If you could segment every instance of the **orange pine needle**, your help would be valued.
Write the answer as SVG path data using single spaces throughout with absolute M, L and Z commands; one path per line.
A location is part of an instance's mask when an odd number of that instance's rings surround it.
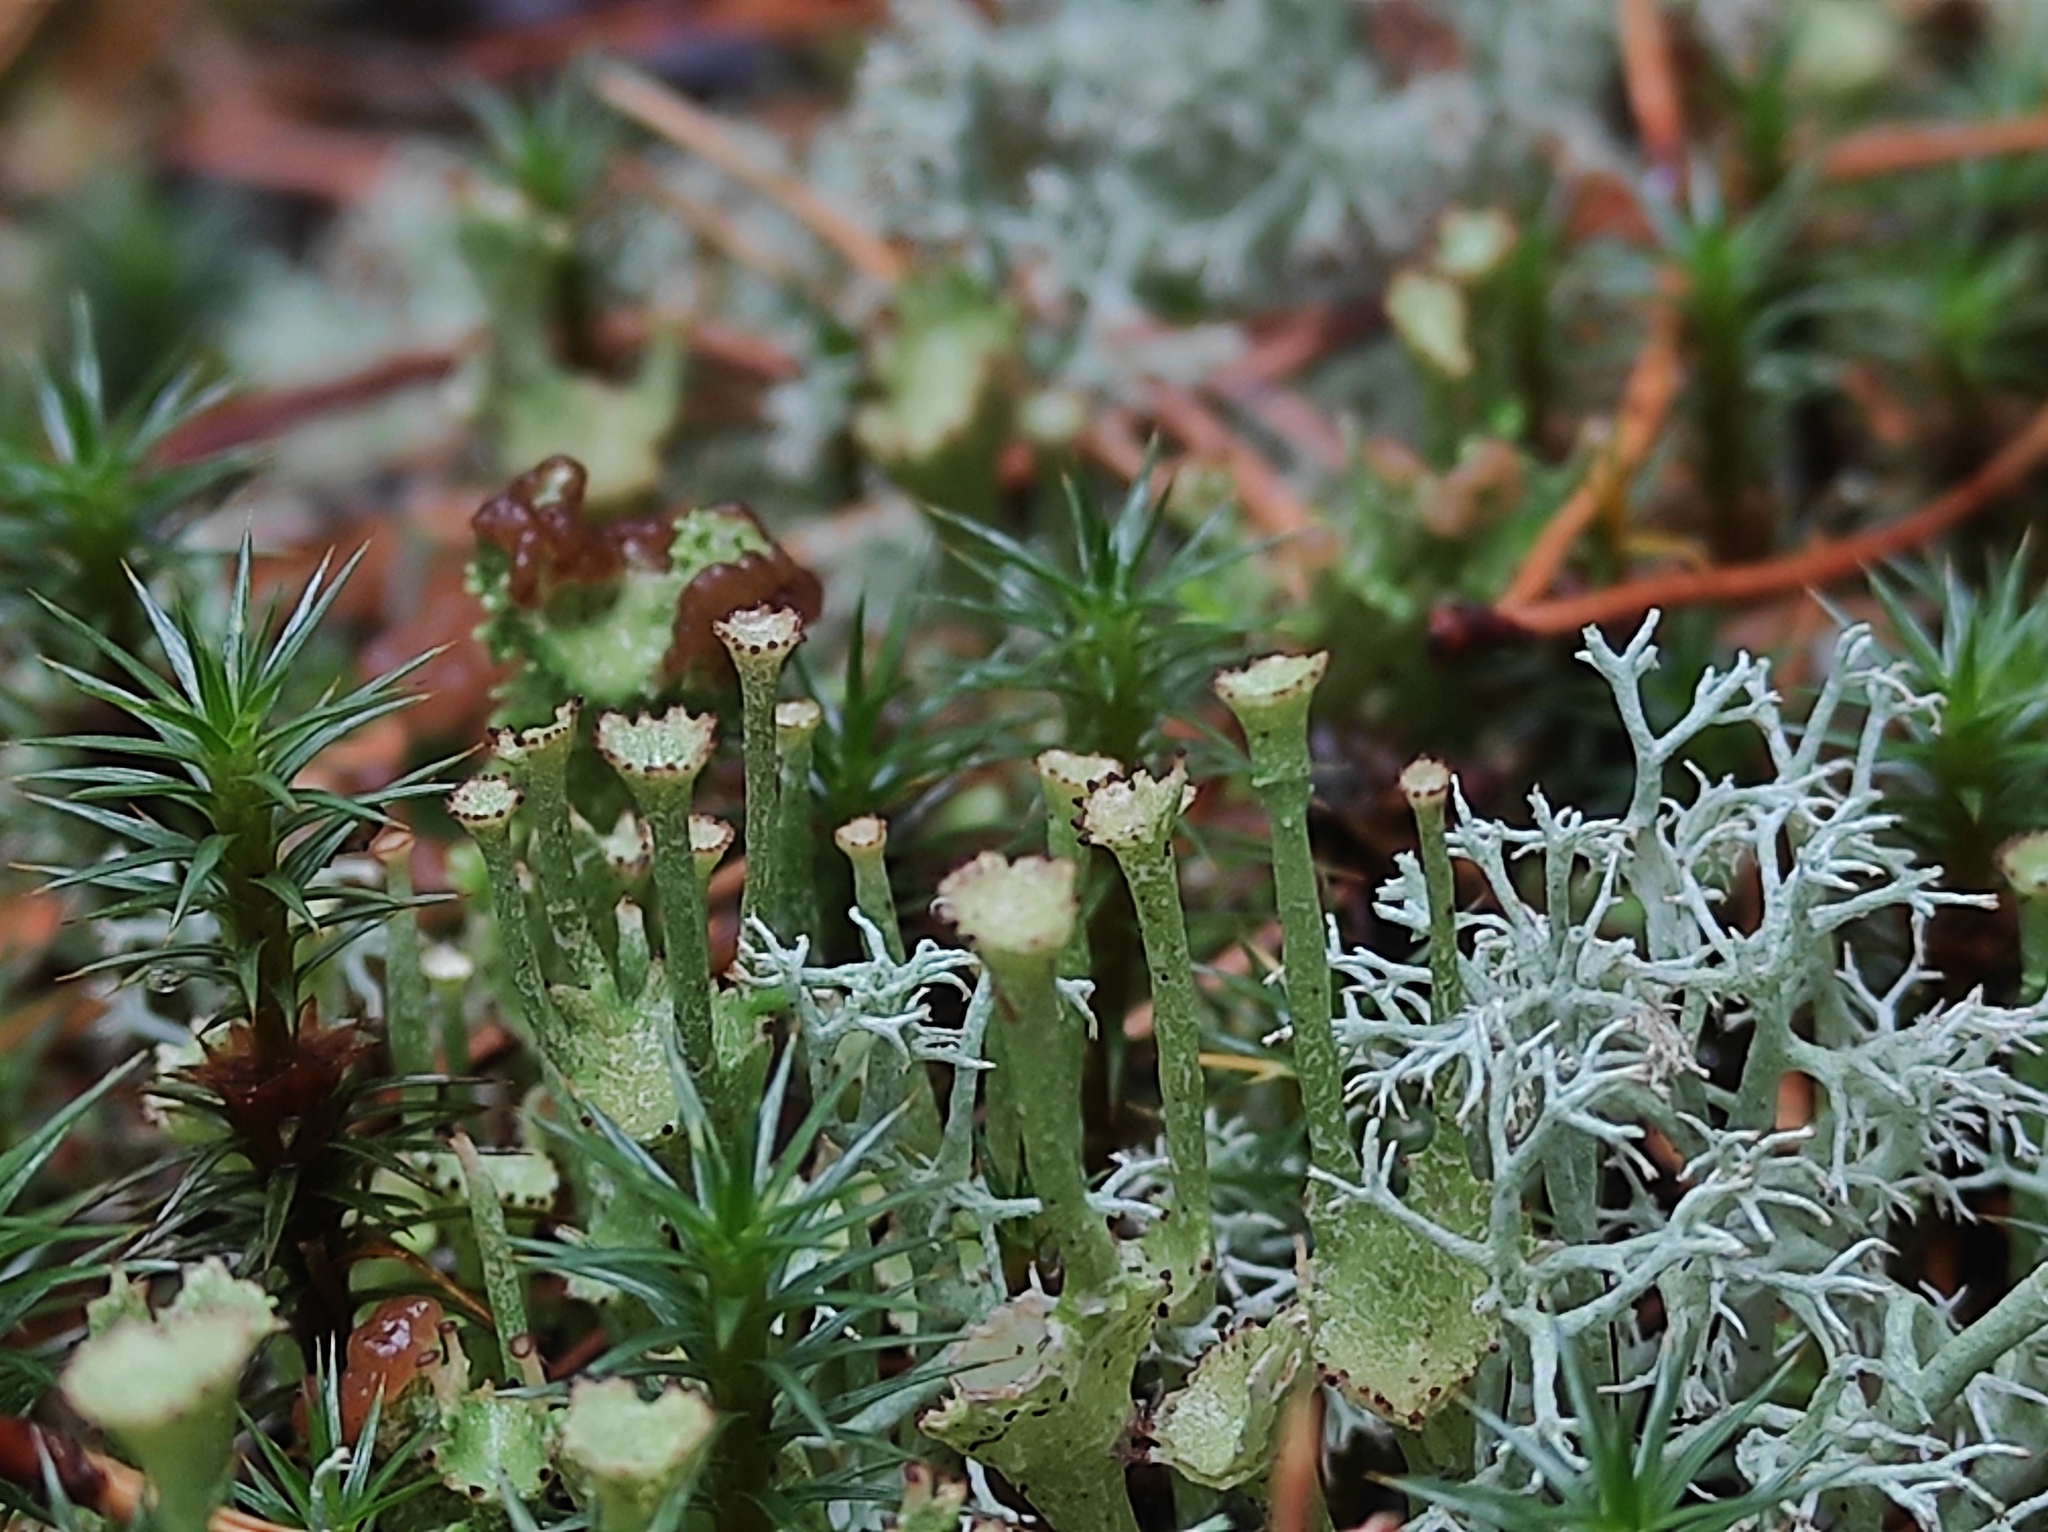
M 1971 476 L 1902 519 L 1854 536 L 1815 544 L 1790 555 L 1746 564 L 1657 574 L 1581 595 L 1533 603 L 1504 614 L 1526 631 L 1541 634 L 1571 633 L 1585 626 L 1634 618 L 1649 610 L 1719 602 L 1750 601 L 1825 586 L 1853 576 L 1869 566 L 1921 546 L 1979 512 L 2019 486 L 2048 456 L 2048 406 L 2042 407 L 2029 424 Z
M 711 164 L 782 208 L 866 277 L 893 288 L 907 273 L 906 259 L 877 234 L 825 200 L 803 180 L 758 160 L 717 117 L 648 75 L 620 64 L 600 70 L 594 83 L 597 95 L 621 114 Z
M 1682 172 L 1685 141 L 1682 98 L 1674 65 L 1670 38 L 1659 0 L 1618 0 L 1618 30 L 1627 97 L 1647 159 L 1655 166 L 1675 176 Z
M 1537 602 L 1548 591 L 1571 548 L 1619 493 L 1648 453 L 1662 429 L 1678 387 L 1680 373 L 1677 314 L 1666 304 L 1653 309 L 1650 333 L 1626 381 L 1611 444 L 1599 454 L 1583 481 L 1559 507 L 1532 545 L 1495 606 L 1504 616 L 1519 617 L 1519 608 Z
M 1843 137 L 1823 151 L 1819 167 L 1825 179 L 1838 182 L 1869 178 L 1891 173 L 1945 165 L 1971 159 L 2048 150 L 2048 112 L 1987 121 L 1877 124 Z

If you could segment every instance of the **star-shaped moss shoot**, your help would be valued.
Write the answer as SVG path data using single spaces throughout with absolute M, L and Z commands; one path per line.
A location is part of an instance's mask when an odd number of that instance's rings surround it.
M 744 853 L 747 861 L 747 877 L 742 899 L 742 924 L 774 915 L 781 897 L 778 836 L 779 796 L 775 717 L 776 697 L 783 665 L 803 637 L 803 620 L 793 608 L 763 606 L 736 611 L 712 626 L 733 661 L 741 687 L 745 781 Z
M 1086 1029 L 1059 996 L 1056 980 L 1058 958 L 1078 919 L 1074 862 L 1034 857 L 1012 860 L 988 851 L 950 874 L 941 884 L 933 909 L 970 943 L 995 980 L 1012 1032 L 998 1057 L 997 1070 L 1011 1060 L 1029 1060 L 1029 1067 L 1014 1067 L 1010 1087 L 1032 1184 L 1043 1204 L 1045 1229 L 1060 1250 L 1069 1283 L 1091 1290 L 1106 1286 L 1117 1269 L 1117 1255 L 1104 1221 L 1089 1207 L 1082 1157 L 1081 1089 Z
M 129 1313 L 77 1348 L 62 1376 L 62 1392 L 80 1415 L 106 1432 L 143 1472 L 157 1499 L 155 1524 L 166 1532 L 205 1532 L 210 1514 L 227 1491 L 231 1474 L 240 1380 L 262 1342 L 279 1328 L 266 1295 L 253 1284 L 235 1281 L 217 1261 L 187 1273 L 188 1290 L 162 1315 L 145 1319 Z
M 558 1450 L 573 1487 L 590 1509 L 596 1532 L 647 1532 L 673 1497 L 683 1493 L 703 1460 L 715 1434 L 716 1416 L 708 1401 L 694 1389 L 672 1386 L 648 1400 L 633 1381 L 617 1378 L 600 1381 L 581 1380 L 574 1386 L 561 1427 Z
M 1163 779 L 1142 771 L 1096 786 L 1081 804 L 1079 828 L 1083 840 L 1111 851 L 1127 881 L 1138 916 L 1152 982 L 1154 1026 L 1163 1113 L 1175 1197 L 1147 1246 L 1156 1246 L 1174 1272 L 1174 1314 L 1186 1323 L 1200 1317 L 1209 1305 L 1213 1264 L 1200 1030 L 1191 956 L 1171 840 L 1181 814 L 1194 797 L 1183 766 L 1178 763 Z

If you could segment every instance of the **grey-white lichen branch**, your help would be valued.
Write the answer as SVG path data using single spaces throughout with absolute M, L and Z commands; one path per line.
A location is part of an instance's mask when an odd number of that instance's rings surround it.
M 1533 798 L 1526 828 L 1472 818 L 1460 798 L 1448 845 L 1484 882 L 1485 907 L 1458 917 L 1460 1007 L 1438 1006 L 1429 966 L 1332 944 L 1348 1102 L 1366 1112 L 1362 1179 L 1316 1178 L 1395 1220 L 1485 1276 L 1484 1298 L 1505 1328 L 1506 1386 L 1485 1405 L 1570 1453 L 1576 1427 L 1559 1376 L 1565 1350 L 1604 1376 L 1646 1374 L 1645 1302 L 1655 1293 L 1665 1342 L 1687 1346 L 1686 1408 L 1702 1414 L 1736 1407 L 1791 1353 L 1805 1354 L 1822 1379 L 1807 1409 L 1761 1408 L 1739 1450 L 1750 1483 L 1788 1470 L 1789 1497 L 1839 1526 L 1876 1526 L 1886 1500 L 1925 1527 L 2019 1526 L 2001 1507 L 2040 1496 L 2045 1474 L 2028 1447 L 2041 1439 L 2048 1278 L 2031 1279 L 1970 1326 L 1895 1276 L 1889 1238 L 1899 1217 L 1971 1214 L 1966 1194 L 2035 1164 L 2044 1096 L 2008 1066 L 2048 1042 L 2048 1012 L 1936 998 L 1925 956 L 1927 923 L 1953 896 L 1892 837 L 1875 776 L 1882 733 L 1919 706 L 1862 628 L 1842 635 L 1815 708 L 1799 726 L 1786 719 L 1763 662 L 1746 657 L 1702 678 L 1683 717 L 1660 730 L 1649 716 L 1641 682 L 1657 661 L 1649 623 L 1619 651 L 1590 631 L 1583 656 L 1609 684 L 1636 757 L 1632 789 L 1622 813 L 1595 818 Z M 1383 1131 L 1420 1093 L 1490 1183 L 1483 1234 L 1448 1229 L 1398 1190 L 1399 1153 Z M 1737 725 L 1759 733 L 1770 768 L 1759 781 L 1710 780 L 1684 761 L 1700 734 Z M 1409 860 L 1385 889 L 1379 913 L 1425 942 L 1431 914 L 1423 867 Z M 1812 1089 L 1805 1121 L 1784 1119 L 1780 1092 L 1801 1077 Z M 1486 1474 L 1519 1484 L 1536 1470 L 1503 1447 Z

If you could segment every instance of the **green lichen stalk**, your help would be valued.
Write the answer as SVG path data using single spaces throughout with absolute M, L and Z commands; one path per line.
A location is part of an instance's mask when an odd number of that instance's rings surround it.
M 578 1382 L 572 1390 L 560 1433 L 560 1453 L 572 1485 L 589 1507 L 595 1532 L 651 1532 L 678 1496 L 687 1492 L 716 1435 L 717 1418 L 707 1399 L 696 1389 L 670 1386 L 651 1399 L 642 1399 L 638 1385 L 627 1378 Z
M 384 869 L 388 893 L 401 905 L 385 920 L 385 1030 L 394 1068 L 400 1075 L 425 1075 L 434 1069 L 433 1008 L 422 963 L 420 937 L 413 909 L 408 907 L 414 895 L 410 866 L 416 836 L 403 826 L 391 826 L 373 839 L 371 851 Z
M 707 885 L 718 865 L 728 853 L 736 837 L 732 825 L 714 816 L 693 813 L 689 818 L 688 831 L 692 860 L 700 885 Z
M 1252 766 L 1251 783 L 1269 817 L 1277 904 L 1282 927 L 1285 989 L 1312 1156 L 1328 1172 L 1353 1180 L 1362 1167 L 1346 1125 L 1341 1067 L 1332 1025 L 1332 994 L 1322 907 L 1308 831 L 1311 773 L 1307 726 L 1311 697 L 1328 664 L 1327 652 L 1305 656 L 1272 655 L 1218 676 L 1214 688 L 1245 730 Z
M 520 1015 L 530 1036 L 545 1045 L 552 1030 L 552 1015 L 541 961 L 526 919 L 525 899 L 512 840 L 512 824 L 525 796 L 504 777 L 483 774 L 462 784 L 450 795 L 447 805 L 450 815 L 470 834 L 484 860 L 499 941 L 520 1006 Z
M 605 970 L 603 955 L 581 898 L 571 834 L 572 819 L 567 786 L 567 771 L 576 736 L 580 707 L 572 701 L 558 708 L 550 724 L 525 730 L 502 729 L 493 734 L 493 752 L 502 769 L 519 785 L 533 805 L 533 831 L 527 852 L 555 941 L 582 983 L 598 983 Z
M 1121 774 L 1121 764 L 1110 757 L 1056 749 L 1043 752 L 1035 761 L 1046 811 L 1048 854 L 1057 859 L 1073 860 L 1078 868 L 1087 865 L 1078 825 L 1082 803 L 1091 791 Z M 1092 962 L 1086 924 L 1078 921 L 1061 959 L 1060 971 L 1063 977 L 1083 977 L 1090 972 Z
M 2048 830 L 2014 838 L 1999 849 L 1998 865 L 2018 905 L 2021 968 L 2019 998 L 2024 1005 L 2038 1003 L 2048 991 Z M 2048 1231 L 2048 1195 L 2031 1183 L 2015 1186 L 2012 1202 L 2010 1273 L 2016 1282 L 2043 1266 L 2044 1231 Z M 2012 1067 L 2016 1076 L 2029 1085 L 2048 1088 L 2048 1057 L 2023 1050 L 2014 1055 Z M 2048 1122 L 2037 1121 L 2032 1125 L 2037 1143 L 2048 1130 Z
M 744 854 L 748 865 L 741 910 L 743 927 L 757 919 L 772 920 L 778 915 L 782 895 L 780 857 L 779 770 L 776 743 L 776 695 L 783 665 L 802 637 L 802 620 L 793 609 L 758 607 L 734 613 L 713 626 L 738 672 L 741 687 L 745 781 Z
M 665 971 L 674 1005 L 683 1058 L 697 1081 L 708 1081 L 714 1066 L 712 981 L 706 932 L 707 916 L 691 811 L 695 783 L 712 755 L 716 720 L 677 707 L 658 717 L 646 714 L 633 719 L 611 712 L 600 718 L 597 731 L 598 750 L 625 782 L 652 835 L 654 875 L 661 904 Z
M 78 1347 L 62 1377 L 63 1393 L 77 1412 L 107 1433 L 146 1475 L 154 1500 L 153 1525 L 163 1532 L 207 1532 L 210 1516 L 231 1487 L 240 1379 L 263 1341 L 280 1327 L 263 1292 L 253 1284 L 232 1280 L 217 1260 L 189 1270 L 178 1299 L 162 1314 L 151 1318 L 139 1299 L 107 1328 Z
M 812 825 L 814 806 L 812 783 L 813 739 L 824 718 L 820 706 L 807 698 L 777 704 L 774 715 L 778 771 L 778 815 L 780 823 L 778 862 L 783 908 L 778 912 L 777 923 L 788 934 L 816 935 L 818 918 Z
M 834 843 L 851 865 L 856 908 L 881 932 L 886 952 L 897 963 L 904 961 L 905 951 L 886 864 L 887 823 L 876 815 L 857 816 L 834 832 Z
M 1140 771 L 1127 781 L 1112 781 L 1095 789 L 1082 805 L 1081 835 L 1114 855 L 1130 888 L 1150 971 L 1161 1100 L 1174 1189 L 1173 1219 L 1180 1225 L 1171 1243 L 1195 1262 L 1196 1278 L 1182 1295 L 1189 1310 L 1207 1305 L 1207 1271 L 1213 1260 L 1208 1157 L 1204 1122 L 1205 1102 L 1198 1004 L 1171 835 L 1191 794 L 1184 768 L 1178 763 L 1163 780 Z
M 2003 845 L 1998 855 L 1999 868 L 2016 899 L 2019 912 L 2021 970 L 2019 999 L 2029 1005 L 2048 995 L 2048 829 L 2017 837 Z
M 1082 1155 L 1081 1087 L 1085 1039 L 1081 1023 L 1062 1002 L 1057 989 L 1057 961 L 1077 919 L 1073 862 L 1031 857 L 1010 861 L 991 851 L 955 871 L 941 883 L 935 909 L 958 928 L 995 979 L 1018 1047 L 1007 1051 L 1010 1058 L 1029 1058 L 1031 1067 L 1016 1071 L 1016 1096 L 1025 1156 L 1033 1188 L 1043 1204 L 1045 1227 L 1063 1259 L 1067 1283 L 1084 1292 L 1105 1289 L 1117 1270 L 1117 1255 L 1106 1224 L 1089 1204 Z
M 1401 775 L 1400 784 L 1416 821 L 1430 913 L 1429 951 L 1433 1012 L 1447 1016 L 1462 1009 L 1465 1001 L 1458 963 L 1455 921 L 1455 889 L 1445 826 L 1445 808 L 1451 785 L 1451 775 L 1442 762 L 1426 757 L 1411 762 Z
M 458 1164 L 484 1276 L 485 1292 L 497 1329 L 506 1379 L 513 1384 L 539 1387 L 546 1384 L 528 1321 L 523 1282 L 514 1255 L 499 1195 L 471 1138 L 460 1130 L 452 1136 L 451 1147 Z

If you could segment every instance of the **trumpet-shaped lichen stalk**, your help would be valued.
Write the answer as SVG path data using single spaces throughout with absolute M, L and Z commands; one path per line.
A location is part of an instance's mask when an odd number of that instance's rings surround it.
M 1005 1049 L 1006 1058 L 1030 1062 L 1015 1073 L 1015 1097 L 1030 1181 L 1044 1208 L 1045 1225 L 1061 1255 L 1069 1284 L 1079 1291 L 1100 1291 L 1115 1277 L 1118 1257 L 1106 1224 L 1089 1204 L 1082 1155 L 1081 1094 L 1085 1037 L 1079 1018 L 1070 1015 L 1057 990 L 1057 962 L 1077 917 L 1074 863 L 1027 856 L 1014 862 L 990 851 L 951 873 L 940 885 L 934 909 L 960 931 L 993 976 L 1018 1046 Z
M 572 817 L 567 788 L 567 766 L 574 744 L 580 707 L 573 701 L 560 706 L 550 724 L 521 731 L 502 729 L 493 734 L 493 752 L 500 764 L 533 803 L 532 834 L 528 854 L 554 938 L 582 985 L 601 983 L 607 968 L 582 900 L 571 833 Z
M 1429 911 L 1429 961 L 1432 989 L 1432 1014 L 1446 1018 L 1463 1009 L 1464 1001 L 1455 930 L 1455 889 L 1446 833 L 1445 808 L 1451 785 L 1451 775 L 1444 763 L 1424 756 L 1411 762 L 1401 774 L 1400 785 L 1416 821 Z
M 778 771 L 778 815 L 780 826 L 778 864 L 783 904 L 780 919 L 790 932 L 815 936 L 817 924 L 816 876 L 812 826 L 814 803 L 812 788 L 813 739 L 824 718 L 820 706 L 807 698 L 778 703 L 774 715 Z
M 1282 925 L 1285 990 L 1312 1157 L 1323 1170 L 1348 1181 L 1358 1179 L 1363 1167 L 1349 1134 L 1344 1107 L 1342 1073 L 1334 1035 L 1332 995 L 1322 908 L 1306 820 L 1311 796 L 1311 765 L 1307 729 L 1311 697 L 1328 664 L 1326 652 L 1303 656 L 1272 655 L 1218 676 L 1214 688 L 1245 730 L 1252 767 L 1251 782 L 1269 817 L 1277 905 Z
M 834 832 L 834 843 L 851 865 L 856 908 L 881 932 L 886 950 L 893 962 L 904 962 L 905 952 L 886 864 L 887 825 L 879 816 L 863 815 L 847 822 Z
M 400 905 L 385 920 L 385 1031 L 394 1067 L 400 1075 L 424 1075 L 434 1071 L 431 1003 L 421 960 L 421 946 L 415 914 L 410 906 L 414 893 L 409 865 L 416 838 L 409 829 L 395 824 L 380 832 L 371 843 L 372 853 L 384 869 L 388 894 Z
M 2048 991 L 2048 831 L 2038 831 L 2009 840 L 1998 850 L 1998 866 L 2017 902 L 2020 933 L 2021 969 L 2019 999 L 2026 1004 L 2038 1003 Z M 2010 1272 L 2016 1281 L 2039 1268 L 2047 1251 L 2039 1229 L 2048 1228 L 2048 1198 L 2030 1184 L 2015 1186 L 2012 1203 Z M 2015 1052 L 2011 1066 L 2016 1077 L 2031 1085 L 2048 1089 L 2048 1057 L 2022 1049 Z M 2037 1120 L 2031 1125 L 2037 1144 L 2048 1131 L 2048 1124 Z
M 461 1075 L 469 1069 L 468 1034 L 463 1000 L 476 971 L 475 961 L 459 947 L 449 943 L 437 943 L 426 948 L 420 957 L 422 974 L 431 992 L 440 1032 L 443 1071 L 451 1075 Z
M 485 864 L 500 945 L 504 953 L 527 1030 L 534 1041 L 544 1047 L 553 1039 L 553 1015 L 541 963 L 526 917 L 525 899 L 512 840 L 512 822 L 524 799 L 522 792 L 503 777 L 483 774 L 458 786 L 446 802 L 450 815 L 463 826 L 478 847 Z
M 925 1154 L 937 1153 L 941 1135 L 935 1095 L 922 1065 L 902 1058 L 893 1048 L 870 1046 L 859 1117 L 863 1130 L 906 1101 L 908 1109 L 903 1128 L 904 1142 Z M 835 844 L 848 860 L 853 870 L 856 908 L 880 932 L 885 952 L 893 962 L 903 963 L 905 952 L 886 865 L 887 825 L 880 817 L 868 815 L 849 821 L 834 833 Z
M 1187 1224 L 1178 1237 L 1201 1270 L 1213 1258 L 1200 1029 L 1190 950 L 1171 840 L 1180 815 L 1193 795 L 1184 768 L 1178 762 L 1163 780 L 1140 771 L 1126 781 L 1110 781 L 1093 790 L 1082 805 L 1080 831 L 1085 840 L 1112 852 L 1130 888 L 1150 969 L 1156 1051 L 1167 1145 L 1174 1186 L 1173 1216 Z M 1207 1307 L 1208 1282 L 1197 1279 L 1183 1296 Z
M 190 1302 L 184 1294 L 173 1309 L 153 1319 L 126 1317 L 78 1347 L 62 1377 L 64 1395 L 80 1415 L 107 1433 L 143 1472 L 156 1497 L 154 1525 L 164 1532 L 206 1532 L 211 1514 L 230 1487 L 240 1378 L 264 1339 L 279 1328 L 258 1288 L 233 1281 L 220 1272 L 221 1298 L 236 1298 L 233 1289 L 247 1289 L 247 1301 Z
M 1111 757 L 1055 749 L 1041 753 L 1035 761 L 1047 817 L 1047 843 L 1050 856 L 1074 861 L 1079 868 L 1087 866 L 1078 825 L 1082 803 L 1091 791 L 1121 774 L 1122 765 Z M 1090 973 L 1091 957 L 1085 922 L 1078 922 L 1062 956 L 1060 970 L 1063 977 L 1078 978 Z
M 510 1383 L 538 1388 L 546 1384 L 528 1320 L 523 1283 L 513 1251 L 499 1194 L 471 1138 L 459 1130 L 452 1135 L 451 1146 L 459 1168 L 483 1271 L 486 1295 L 497 1330 L 505 1376 Z
M 714 624 L 714 630 L 732 658 L 741 686 L 745 785 L 744 850 L 747 866 L 742 902 L 742 927 L 756 918 L 773 921 L 780 912 L 781 889 L 776 732 L 776 695 L 784 662 L 802 638 L 802 619 L 789 608 L 756 607 L 737 612 Z
M 589 1507 L 595 1532 L 647 1532 L 694 1478 L 716 1434 L 717 1416 L 706 1398 L 694 1389 L 670 1386 L 652 1399 L 642 1399 L 638 1385 L 627 1378 L 581 1380 L 572 1389 L 559 1436 L 559 1453 L 574 1488 Z
M 695 783 L 711 756 L 715 740 L 715 719 L 676 707 L 659 716 L 607 713 L 599 720 L 596 739 L 599 752 L 623 778 L 653 838 L 654 877 L 661 904 L 665 974 L 670 990 L 684 1059 L 696 1081 L 707 1082 L 714 1067 L 713 1001 L 703 880 L 698 873 L 691 807 Z
M 691 814 L 688 827 L 693 863 L 701 885 L 707 883 L 716 868 L 730 850 L 735 838 L 733 827 L 726 821 L 711 815 Z

